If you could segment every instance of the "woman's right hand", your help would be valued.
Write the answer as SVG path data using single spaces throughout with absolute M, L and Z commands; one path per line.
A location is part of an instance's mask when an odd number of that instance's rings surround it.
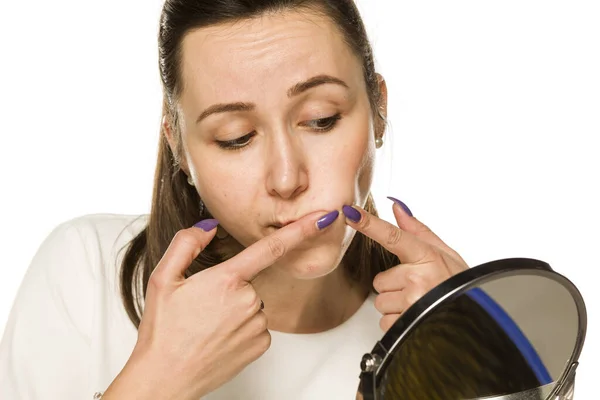
M 305 240 L 320 233 L 316 221 L 325 213 L 312 213 L 258 241 L 227 261 L 197 273 L 186 279 L 183 275 L 191 263 L 216 235 L 216 222 L 207 231 L 194 227 L 179 231 L 150 277 L 136 345 L 126 366 L 104 394 L 104 399 L 119 398 L 126 393 L 132 399 L 131 392 L 136 393 L 135 398 L 172 399 L 196 399 L 214 390 L 237 375 L 244 367 L 258 358 L 269 348 L 271 338 L 267 328 L 267 319 L 261 308 L 261 300 L 250 282 L 261 272 Z

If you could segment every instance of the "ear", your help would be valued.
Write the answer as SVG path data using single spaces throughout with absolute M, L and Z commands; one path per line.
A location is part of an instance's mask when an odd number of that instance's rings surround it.
M 387 100 L 388 98 L 387 85 L 382 75 L 378 73 L 376 73 L 380 94 L 380 97 L 378 105 L 378 111 L 375 119 L 379 122 L 376 125 L 377 128 L 376 137 L 383 138 L 385 131 L 387 120 Z
M 162 134 L 164 134 L 172 153 L 176 155 L 176 159 L 179 163 L 180 169 L 189 177 L 189 170 L 186 159 L 183 154 L 179 154 L 178 138 L 175 137 L 175 132 L 172 128 L 171 122 L 167 115 L 164 115 L 161 124 L 162 130 Z

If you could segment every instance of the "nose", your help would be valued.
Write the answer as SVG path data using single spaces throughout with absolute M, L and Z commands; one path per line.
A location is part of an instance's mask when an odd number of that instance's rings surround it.
M 308 188 L 309 179 L 304 156 L 304 150 L 299 138 L 289 134 L 289 133 L 274 135 L 266 154 L 267 166 L 267 173 L 266 186 L 267 192 L 271 195 L 280 197 L 284 199 L 290 199 L 298 196 Z

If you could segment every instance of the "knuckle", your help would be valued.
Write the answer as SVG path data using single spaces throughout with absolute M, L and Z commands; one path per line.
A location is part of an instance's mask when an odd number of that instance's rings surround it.
M 191 245 L 197 245 L 197 240 L 196 236 L 189 230 L 187 229 L 184 229 L 177 231 L 175 235 L 173 240 L 177 242 L 178 242 Z
M 183 248 L 194 248 L 194 253 L 190 255 L 190 264 L 196 256 L 203 250 L 203 244 L 199 241 L 197 236 L 188 229 L 178 230 L 175 235 L 172 242 L 179 246 Z
M 432 230 L 426 225 L 422 223 L 420 223 L 417 227 L 416 231 L 419 233 L 432 233 Z
M 437 284 L 435 274 L 431 272 L 412 271 L 407 274 L 406 278 L 410 285 L 413 291 L 423 292 L 423 294 L 431 289 Z M 420 294 L 417 299 L 421 297 Z
M 148 281 L 148 291 L 152 291 L 155 292 L 160 293 L 164 291 L 168 284 L 168 280 L 159 273 L 155 271 L 151 275 Z
M 387 284 L 385 284 L 388 279 L 392 279 L 391 278 L 390 272 L 393 270 L 389 270 L 387 271 L 381 272 L 377 274 L 373 280 L 373 287 L 379 292 L 385 291 L 384 290 Z
M 379 320 L 379 327 L 380 327 L 383 332 L 384 330 L 384 332 L 388 330 L 388 326 L 386 317 L 384 317 Z
M 267 332 L 268 322 L 268 320 L 266 316 L 263 312 L 258 312 L 256 318 L 256 335 L 258 336 L 262 334 L 263 332 Z
M 214 283 L 216 287 L 220 289 L 224 293 L 228 293 L 236 291 L 240 288 L 240 283 L 239 274 L 232 268 L 228 268 L 224 267 L 222 268 L 209 268 L 203 271 L 207 277 L 210 276 L 209 280 Z M 239 298 L 235 299 L 239 301 Z
M 413 292 L 407 295 L 406 299 L 407 301 L 407 308 L 411 306 L 417 302 L 425 293 L 418 291 L 420 292 Z
M 363 213 L 361 214 L 363 214 L 361 219 L 358 224 L 359 229 L 363 230 L 367 230 L 370 227 L 372 219 L 370 214 L 367 212 Z
M 276 237 L 271 237 L 268 241 L 268 246 L 270 253 L 274 258 L 278 259 L 282 257 L 286 252 L 285 244 L 283 242 L 280 238 Z
M 380 328 L 384 331 L 388 331 L 395 322 L 399 317 L 399 315 L 386 315 L 380 319 Z
M 441 278 L 447 278 L 453 275 L 451 266 L 455 261 L 452 259 L 448 259 L 447 256 L 443 253 L 441 253 L 438 259 L 439 259 L 438 263 L 439 265 L 436 272 L 440 279 Z
M 261 355 L 262 354 L 264 353 L 270 348 L 271 342 L 271 336 L 269 332 L 265 330 L 257 339 L 257 349 Z
M 417 271 L 413 270 L 406 272 L 406 280 L 411 284 L 417 286 L 421 286 L 423 282 L 423 278 L 421 276 Z
M 377 276 L 373 279 L 373 287 L 378 293 L 382 292 L 382 288 L 383 290 L 381 283 L 382 279 Z
M 384 304 L 385 300 L 382 296 L 383 295 L 378 295 L 375 299 L 374 304 L 375 308 L 381 312 L 382 309 Z
M 255 291 L 251 291 L 253 292 L 245 297 L 244 306 L 245 304 L 246 308 L 252 311 L 255 311 L 257 307 L 260 303 L 260 300 L 258 295 Z
M 226 271 L 226 272 L 222 274 L 222 283 L 224 288 L 229 291 L 233 291 L 239 289 L 241 279 L 238 273 L 234 271 Z
M 389 246 L 393 246 L 397 245 L 400 241 L 403 234 L 401 230 L 397 228 L 392 225 L 389 225 L 387 229 L 388 229 L 387 236 L 387 245 Z
M 381 276 L 381 272 L 376 275 L 375 274 L 375 278 L 373 278 L 373 288 L 379 292 L 381 292 L 381 280 L 382 282 Z
M 461 267 L 465 268 L 465 267 L 469 268 L 468 267 L 466 263 L 459 253 L 453 249 L 449 248 L 448 251 L 451 257 L 453 257 Z

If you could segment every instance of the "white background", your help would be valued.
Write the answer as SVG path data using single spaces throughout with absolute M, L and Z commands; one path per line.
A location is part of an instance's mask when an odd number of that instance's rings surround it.
M 386 194 L 396 196 L 472 265 L 504 257 L 529 257 L 543 259 L 574 282 L 582 292 L 588 308 L 589 325 L 577 385 L 578 399 L 591 398 L 595 387 L 594 354 L 598 354 L 600 303 L 598 283 L 600 148 L 600 3 L 596 1 L 441 1 L 413 2 L 382 0 L 364 0 L 359 3 L 374 44 L 379 71 L 385 75 L 389 89 L 390 133 L 380 157 L 374 193 L 385 218 L 392 218 Z M 42 240 L 60 222 L 83 214 L 104 212 L 136 214 L 148 212 L 159 126 L 161 97 L 157 66 L 156 33 L 161 0 L 88 2 L 60 0 L 19 2 L 2 0 L 0 11 L 0 105 L 2 149 L 0 160 L 0 249 L 2 257 L 0 281 L 0 333 L 4 327 L 14 297 L 27 266 Z

